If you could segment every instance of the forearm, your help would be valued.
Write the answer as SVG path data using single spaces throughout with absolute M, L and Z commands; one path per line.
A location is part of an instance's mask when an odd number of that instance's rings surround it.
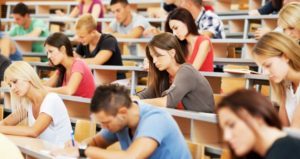
M 142 102 L 147 103 L 154 106 L 162 107 L 166 107 L 167 102 L 167 98 L 165 97 L 159 97 L 161 98 L 146 99 L 141 100 Z
M 95 159 L 97 158 L 98 159 L 116 158 L 129 159 L 133 159 L 137 157 L 131 156 L 125 151 L 119 151 L 105 150 L 100 148 L 94 147 L 88 147 L 85 152 L 85 153 L 88 158 Z
M 36 137 L 40 135 L 34 131 L 33 128 L 32 128 L 25 126 L 0 126 L 0 133 L 6 134 L 9 135 L 26 136 L 29 137 Z
M 91 64 L 95 64 L 95 62 L 93 58 L 86 58 L 82 59 L 84 60 L 86 64 L 90 65 Z
M 47 90 L 50 92 L 54 92 L 60 94 L 68 95 L 72 95 L 75 93 L 71 91 L 67 88 L 69 87 L 63 86 L 61 87 L 53 87 L 55 88 L 51 87 L 47 87 Z
M 129 35 L 127 34 L 116 33 L 112 33 L 113 36 L 117 38 L 134 38 Z

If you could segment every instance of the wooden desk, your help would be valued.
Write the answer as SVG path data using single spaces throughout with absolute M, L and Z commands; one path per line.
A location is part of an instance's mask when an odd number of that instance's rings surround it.
M 193 142 L 208 145 L 213 145 L 214 148 L 210 149 L 206 151 L 213 151 L 215 148 L 220 149 L 221 145 L 222 145 L 221 134 L 217 124 L 216 114 L 210 113 L 202 113 L 186 111 L 167 108 L 160 108 L 172 115 L 179 127 L 181 131 L 185 138 Z M 90 113 L 89 111 L 90 99 L 72 96 L 63 95 L 59 95 L 64 101 L 67 108 L 69 114 L 72 120 L 72 122 L 76 122 L 77 118 L 84 118 L 89 120 Z M 9 89 L 5 88 L 0 88 L 0 91 L 8 93 Z M 8 99 L 6 97 L 5 101 Z M 7 107 L 7 105 L 4 106 Z
M 46 141 L 41 140 L 41 139 L 25 137 L 18 136 L 4 135 L 15 144 L 17 145 L 17 146 L 24 155 L 25 153 L 25 158 L 30 157 L 46 159 L 53 159 L 54 157 L 49 154 L 50 152 L 51 151 L 56 149 L 59 147 L 56 145 L 54 145 Z
M 102 65 L 89 65 L 90 69 L 93 70 L 97 70 L 114 71 L 124 71 L 122 72 L 130 71 L 132 73 L 131 78 L 131 89 L 130 87 L 131 94 L 135 94 L 135 90 L 137 83 L 138 73 L 142 72 L 146 72 L 145 71 L 144 69 L 140 67 L 130 66 L 120 66 Z M 31 66 L 33 66 L 35 70 L 38 70 L 40 68 L 47 68 L 51 67 L 46 63 L 36 62 L 29 62 Z

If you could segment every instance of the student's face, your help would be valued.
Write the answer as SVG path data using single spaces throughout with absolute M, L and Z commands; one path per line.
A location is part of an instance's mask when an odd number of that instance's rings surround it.
M 182 41 L 186 39 L 186 37 L 188 34 L 188 30 L 186 24 L 185 24 L 182 22 L 178 20 L 170 20 L 169 25 L 169 26 L 172 30 L 173 34 L 180 40 Z
M 99 123 L 100 123 L 101 127 L 102 128 L 106 129 L 113 133 L 119 132 L 121 130 L 127 125 L 126 120 L 123 114 L 119 113 L 116 114 L 116 116 L 114 116 L 103 111 L 101 111 L 99 112 L 94 114 L 94 116 Z
M 45 51 L 46 49 L 48 59 L 52 62 L 53 65 L 59 65 L 62 61 L 64 57 L 63 53 L 62 52 L 63 50 L 53 46 L 46 44 L 45 47 Z
M 22 97 L 26 95 L 29 90 L 31 86 L 30 82 L 25 80 L 13 78 L 9 78 L 8 76 L 7 80 L 12 92 L 18 96 Z
M 223 108 L 218 111 L 219 121 L 219 123 L 223 131 L 223 136 L 224 140 L 228 143 L 233 150 L 236 155 L 238 156 L 242 156 L 246 154 L 251 151 L 254 147 L 255 141 L 256 139 L 254 134 L 252 131 L 243 120 L 242 120 L 234 113 L 228 108 Z
M 175 50 L 169 50 L 171 51 L 164 50 L 156 47 L 152 48 L 155 49 L 155 53 L 154 50 L 150 49 L 150 54 L 153 59 L 153 62 L 158 69 L 158 70 L 162 71 L 167 70 L 170 66 L 173 60 L 174 60 L 175 54 Z
M 129 5 L 125 5 L 121 3 L 118 3 L 111 5 L 111 10 L 113 14 L 116 19 L 116 21 L 120 23 L 124 23 L 124 22 L 129 14 L 130 12 Z
M 254 55 L 254 58 L 257 64 L 263 68 L 263 70 L 264 74 L 268 75 L 269 79 L 270 80 L 276 83 L 280 83 L 283 79 L 284 80 L 287 75 L 289 68 L 289 63 L 288 65 L 289 60 L 284 56 L 283 55 L 281 56 L 268 57 L 261 55 Z
M 12 14 L 16 24 L 20 26 L 24 26 L 26 22 L 28 19 L 28 15 L 22 16 L 19 14 Z
M 300 40 L 300 30 L 294 27 L 287 27 L 289 28 L 284 28 L 284 30 L 285 34 L 286 34 L 292 38 L 296 40 Z
M 76 30 L 76 34 L 80 43 L 83 45 L 88 45 L 93 39 L 93 35 L 92 37 L 93 31 L 89 32 L 86 30 L 82 28 L 78 30 Z

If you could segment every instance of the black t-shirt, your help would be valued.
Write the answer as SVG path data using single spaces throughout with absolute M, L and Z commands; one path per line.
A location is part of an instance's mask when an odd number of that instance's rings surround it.
M 92 58 L 96 56 L 101 50 L 107 50 L 112 51 L 112 55 L 110 59 L 103 64 L 101 65 L 113 65 L 122 66 L 122 60 L 120 50 L 118 46 L 118 43 L 115 37 L 109 34 L 101 34 L 100 40 L 99 40 L 97 45 L 95 49 L 91 52 L 90 53 L 89 46 L 90 45 L 85 45 L 79 44 L 77 47 L 76 52 L 84 58 Z M 117 79 L 121 79 L 125 77 L 125 75 L 121 73 L 122 74 L 118 73 L 118 75 Z
M 0 81 L 3 81 L 4 75 L 4 73 L 7 67 L 11 64 L 10 60 L 1 54 L 0 55 Z
M 109 34 L 102 34 L 95 49 L 91 52 L 89 50 L 89 45 L 85 45 L 79 44 L 77 47 L 76 52 L 84 58 L 92 58 L 96 56 L 101 50 L 107 50 L 112 51 L 113 54 L 112 55 L 110 59 L 102 65 L 115 65 L 122 66 L 122 62 L 121 55 L 116 38 Z
M 297 139 L 290 136 L 286 136 L 275 141 L 271 147 L 267 152 L 265 158 L 266 159 L 300 159 L 300 139 Z

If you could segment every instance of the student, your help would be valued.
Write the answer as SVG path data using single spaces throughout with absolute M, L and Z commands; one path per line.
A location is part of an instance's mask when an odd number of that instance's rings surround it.
M 241 158 L 253 158 L 258 159 L 262 158 L 267 159 L 284 159 L 282 158 L 296 159 L 300 158 L 300 154 L 299 150 L 300 146 L 300 140 L 291 137 L 281 130 L 282 126 L 271 102 L 265 97 L 253 90 L 239 90 L 223 98 L 219 104 L 216 111 L 219 119 L 219 124 L 223 132 L 223 137 L 233 151 L 235 155 Z
M 276 13 L 274 14 L 276 14 L 280 11 L 283 6 L 284 5 L 285 5 L 291 2 L 300 2 L 300 0 L 269 0 L 265 5 L 260 8 L 256 10 L 252 10 L 247 13 L 251 16 L 265 15 L 273 13 L 272 14 Z
M 35 19 L 30 18 L 30 13 L 28 7 L 23 3 L 18 3 L 14 8 L 13 10 L 13 14 L 12 14 L 17 25 L 10 30 L 9 32 L 9 36 L 14 37 L 18 36 L 35 37 L 47 37 L 49 33 L 48 31 L 48 27 L 43 21 Z M 43 43 L 41 42 L 33 42 L 32 45 L 32 52 L 40 53 L 44 53 Z M 43 59 L 43 61 L 45 60 L 47 59 Z
M 214 107 L 213 91 L 205 77 L 204 77 L 191 65 L 185 63 L 185 57 L 180 45 L 176 37 L 169 33 L 164 33 L 154 36 L 153 38 L 148 44 L 146 48 L 146 55 L 149 62 L 148 87 L 143 91 L 136 94 L 145 102 L 157 106 L 182 109 L 201 112 L 212 112 Z
M 128 91 L 124 86 L 112 85 L 102 85 L 97 88 L 91 102 L 91 110 L 92 114 L 101 125 L 102 129 L 98 134 L 87 141 L 88 145 L 87 150 L 80 149 L 82 155 L 84 154 L 89 158 L 138 158 L 161 159 L 172 159 L 176 158 L 183 159 L 192 159 L 183 136 L 178 126 L 172 117 L 165 111 L 141 102 L 138 103 L 132 102 Z M 119 140 L 122 150 L 118 151 L 114 151 L 104 150 L 108 147 Z
M 0 82 L 2 82 L 4 78 L 3 75 L 4 77 L 4 73 L 7 68 L 11 63 L 9 59 L 8 59 L 4 56 L 1 54 L 0 55 Z
M 79 0 L 79 5 L 75 7 L 74 7 L 69 16 L 72 18 L 78 17 L 80 15 L 90 14 L 96 19 L 105 17 L 104 16 L 104 7 L 101 0 Z M 56 10 L 56 14 L 61 15 L 59 16 L 64 16 L 65 14 L 60 10 Z M 101 31 L 101 22 L 97 23 L 97 29 L 100 33 Z
M 184 53 L 186 53 L 187 63 L 189 63 L 193 65 L 197 70 L 202 71 L 207 71 L 212 72 L 213 70 L 213 48 L 209 38 L 205 35 L 199 35 L 198 31 L 192 16 L 189 11 L 183 8 L 178 8 L 171 12 L 167 17 L 165 31 L 173 33 L 181 42 Z
M 185 9 L 189 10 L 193 17 L 195 21 L 198 28 L 198 32 L 201 34 L 203 34 L 215 39 L 224 39 L 225 37 L 225 35 L 223 23 L 220 18 L 216 14 L 212 12 L 207 10 L 203 7 L 202 0 L 179 0 L 180 2 L 179 7 L 185 8 Z
M 279 12 L 283 5 L 283 1 L 285 0 L 269 0 L 266 4 L 258 9 L 249 11 L 249 13 L 247 13 L 251 16 L 266 15 L 273 13 L 271 14 Z
M 297 9 L 297 5 L 299 5 L 300 1 L 298 0 L 286 0 L 288 1 L 284 1 L 283 7 L 280 9 L 278 21 L 278 27 L 273 30 L 279 32 L 284 32 L 293 34 L 294 37 L 295 35 L 297 30 L 300 30 L 296 28 L 299 26 L 299 6 Z M 257 40 L 259 39 L 265 34 L 271 31 L 269 28 L 259 28 L 255 31 L 254 35 Z M 298 34 L 298 39 L 300 39 L 300 37 Z M 293 3 L 292 5 L 288 5 L 291 3 Z M 290 16 L 290 15 L 294 15 L 295 16 Z M 286 7 L 289 6 L 291 7 Z
M 76 34 L 78 37 L 80 43 L 77 47 L 76 54 L 83 58 L 83 59 L 87 64 L 102 65 L 110 65 L 123 66 L 122 62 L 120 50 L 118 46 L 118 43 L 115 37 L 109 34 L 99 33 L 96 29 L 96 22 L 93 17 L 89 14 L 80 17 L 75 26 L 76 30 Z M 124 78 L 126 76 L 123 74 L 118 74 L 118 77 L 116 71 L 97 70 L 95 71 L 100 84 L 106 84 L 110 83 L 118 78 L 118 79 Z
M 280 107 L 279 112 L 279 116 L 285 126 L 291 125 L 296 127 L 300 127 L 300 110 L 296 111 L 299 104 L 300 94 L 300 89 L 299 85 L 300 79 L 297 75 L 300 70 L 300 46 L 292 39 L 281 33 L 271 32 L 262 37 L 255 46 L 252 52 L 253 57 L 257 64 L 262 67 L 264 71 L 269 77 L 270 83 L 272 87 L 273 92 Z
M 115 20 L 112 22 L 110 24 L 106 31 L 107 32 L 118 38 L 138 38 L 142 37 L 143 33 L 143 31 L 149 27 L 150 25 L 148 21 L 142 16 L 132 12 L 130 8 L 130 6 L 127 0 L 111 0 L 110 4 L 110 8 L 113 14 L 114 14 Z
M 5 81 L 11 88 L 10 92 L 12 112 L 10 115 L 0 122 L 0 133 L 11 135 L 25 136 L 30 137 L 39 138 L 47 141 L 57 145 L 63 145 L 67 141 L 71 139 L 70 133 L 72 129 L 71 130 L 71 125 L 67 110 L 63 102 L 59 96 L 54 93 L 50 93 L 45 89 L 40 80 L 38 76 L 32 67 L 27 63 L 22 61 L 18 61 L 10 65 L 6 70 L 4 75 Z M 22 121 L 27 118 L 28 122 L 28 126 L 18 126 Z
M 0 34 L 0 54 L 6 57 L 7 58 L 8 58 L 12 61 L 18 61 L 22 60 L 22 54 L 18 48 L 17 50 L 15 43 L 10 40 L 9 37 L 3 37 L 1 33 Z
M 49 79 L 46 84 L 48 91 L 57 93 L 62 94 L 70 95 L 79 96 L 87 98 L 91 98 L 95 89 L 95 83 L 91 71 L 86 63 L 80 59 L 73 57 L 73 52 L 71 43 L 67 36 L 62 33 L 54 33 L 47 38 L 45 42 L 45 47 L 47 52 L 47 56 L 51 64 L 58 68 L 58 69 Z
M 282 8 L 280 12 L 279 11 L 278 25 L 283 28 L 284 32 L 289 36 L 298 41 L 299 45 L 300 43 L 300 2 L 292 2 L 294 3 L 290 3 Z M 291 16 L 292 15 L 294 16 Z

